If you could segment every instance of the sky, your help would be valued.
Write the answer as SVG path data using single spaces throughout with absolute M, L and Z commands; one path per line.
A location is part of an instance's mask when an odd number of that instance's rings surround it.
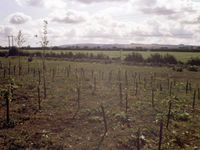
M 22 46 L 40 46 L 40 43 L 42 36 L 44 20 L 48 20 L 48 34 L 49 46 L 57 46 L 67 44 L 88 43 L 111 44 L 128 44 L 132 43 L 153 44 L 171 44 L 200 45 L 200 0 L 0 0 L 0 46 L 8 46 L 8 36 L 12 35 L 16 37 L 19 31 L 21 30 L 26 41 Z

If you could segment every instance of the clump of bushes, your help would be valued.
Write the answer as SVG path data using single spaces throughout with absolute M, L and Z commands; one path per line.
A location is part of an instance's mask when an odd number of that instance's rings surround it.
M 144 62 L 144 59 L 142 55 L 138 53 L 134 53 L 133 51 L 133 53 L 128 55 L 127 57 L 126 55 L 125 61 L 130 61 L 138 63 Z
M 174 71 L 178 72 L 182 72 L 183 71 L 183 67 L 179 67 L 175 66 L 171 69 Z
M 0 52 L 0 57 L 5 57 L 9 54 L 7 52 Z
M 161 55 L 157 53 L 155 54 L 151 54 L 151 55 L 148 59 L 147 57 L 147 62 L 150 63 L 164 63 L 164 61 L 162 55 Z
M 196 66 L 190 66 L 187 68 L 189 71 L 198 72 L 198 67 Z
M 8 55 L 10 56 L 14 56 L 18 55 L 19 51 L 17 47 L 11 47 L 9 50 Z
M 164 55 L 158 54 L 160 53 L 153 54 L 149 57 L 146 59 L 144 59 L 142 55 L 138 53 L 134 53 L 127 55 L 125 59 L 125 61 L 129 61 L 137 63 L 148 62 L 146 63 L 161 64 L 177 64 L 178 62 L 174 56 L 172 55 L 167 54 L 163 56 Z
M 167 54 L 166 55 L 165 54 L 163 58 L 165 63 L 173 64 L 177 64 L 178 63 L 176 59 L 173 55 Z
M 190 65 L 194 66 L 192 65 L 200 66 L 200 58 L 196 57 L 198 58 L 192 58 L 189 60 L 188 60 L 187 64 Z
M 32 62 L 33 61 L 33 57 L 31 56 L 28 57 L 28 62 Z
M 156 64 L 154 63 L 163 64 L 177 64 L 178 63 L 175 57 L 172 55 L 167 54 L 163 56 L 161 54 L 157 53 L 156 54 L 152 54 L 148 59 L 147 57 L 147 62 L 149 63 L 153 63 Z

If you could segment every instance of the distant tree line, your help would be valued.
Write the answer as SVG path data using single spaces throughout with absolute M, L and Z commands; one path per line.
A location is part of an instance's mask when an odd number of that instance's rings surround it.
M 200 47 L 188 46 L 183 46 L 176 48 L 160 47 L 162 48 L 145 48 L 141 47 L 131 48 L 121 48 L 113 46 L 114 47 L 107 48 L 98 46 L 96 47 L 91 48 L 87 46 L 83 47 L 77 46 L 69 46 L 65 47 L 53 46 L 54 47 L 49 47 L 46 49 L 53 50 L 71 50 L 77 50 L 81 51 L 82 50 L 95 51 L 121 51 L 119 50 L 126 51 L 131 51 L 135 52 L 140 51 L 144 51 L 161 52 L 200 52 Z M 39 47 L 34 47 L 29 46 L 25 47 L 21 47 L 21 49 L 28 50 L 40 50 L 43 48 Z M 0 47 L 0 49 L 4 50 L 8 50 L 10 48 L 8 47 Z

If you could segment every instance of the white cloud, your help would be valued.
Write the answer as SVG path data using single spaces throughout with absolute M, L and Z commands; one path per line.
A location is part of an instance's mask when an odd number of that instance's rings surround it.
M 31 20 L 31 17 L 27 15 L 26 15 L 23 13 L 17 12 L 8 16 L 8 21 L 12 24 L 24 24 Z
M 66 2 L 63 0 L 16 0 L 16 1 L 20 6 L 24 6 L 39 7 L 43 7 L 51 9 L 56 8 L 65 8 L 66 6 Z
M 148 7 L 146 6 L 150 7 L 154 6 L 157 2 L 157 0 L 131 0 L 132 4 L 135 5 L 142 7 Z
M 80 12 L 72 10 L 68 10 L 66 11 L 54 11 L 51 15 L 52 20 L 51 18 L 51 20 L 58 23 L 73 24 L 78 24 L 86 21 L 87 19 L 87 14 L 85 13 Z
M 193 38 L 193 34 L 194 36 L 193 32 L 185 28 L 184 26 L 180 25 L 178 26 L 174 26 L 174 27 L 170 29 L 171 37 L 184 38 L 188 39 Z
M 43 0 L 45 4 L 46 9 L 47 8 L 54 9 L 61 9 L 66 7 L 67 5 L 65 0 Z
M 200 2 L 199 4 L 197 4 L 191 0 L 182 0 L 170 1 L 170 2 L 167 0 L 157 1 L 159 0 L 131 0 L 133 7 L 138 9 L 140 11 L 147 15 L 162 15 L 166 17 L 170 18 L 170 16 L 172 16 L 179 15 L 171 18 L 178 19 L 175 17 L 186 17 L 183 15 L 188 14 L 199 14 L 197 13 L 200 9 L 199 7 Z
M 0 46 L 5 46 L 6 45 L 7 47 L 8 43 L 8 36 L 14 35 L 16 32 L 15 28 L 11 26 L 8 26 L 0 25 Z
M 83 3 L 87 4 L 96 3 L 109 2 L 125 2 L 130 0 L 75 0 L 80 2 Z
M 155 15 L 153 14 L 158 15 L 172 15 L 176 13 L 173 9 L 169 9 L 165 7 L 160 7 L 148 8 L 144 7 L 146 8 L 142 8 L 141 11 L 146 14 L 150 15 L 152 14 Z
M 16 2 L 21 6 L 25 6 L 23 5 L 35 7 L 40 7 L 44 6 L 44 1 L 42 0 L 16 0 Z
M 0 32 L 1 36 L 5 37 L 4 38 L 11 35 L 15 32 L 15 29 L 14 28 L 10 26 L 6 26 L 0 25 Z
M 25 16 L 15 17 L 14 16 L 11 22 L 11 17 L 9 17 L 10 26 L 6 30 L 4 26 L 0 28 L 0 35 L 17 34 L 16 30 L 23 28 L 23 33 L 27 34 L 27 44 L 36 45 L 36 42 L 41 39 L 32 39 L 36 33 L 39 37 L 42 33 L 43 23 L 43 19 L 48 20 L 48 37 L 50 41 L 50 45 L 61 45 L 71 43 L 140 43 L 152 43 L 175 44 L 185 43 L 186 44 L 199 44 L 200 35 L 200 31 L 198 19 L 200 15 L 200 3 L 193 0 L 176 0 L 172 1 L 166 0 L 74 0 L 70 1 L 60 0 L 16 0 L 21 7 L 25 14 L 31 14 L 33 19 L 29 18 L 24 20 Z M 28 6 L 39 8 L 40 9 L 33 9 Z M 20 23 L 24 23 L 19 26 L 15 25 Z M 34 10 L 40 11 L 35 14 Z M 30 8 L 30 12 L 26 10 Z

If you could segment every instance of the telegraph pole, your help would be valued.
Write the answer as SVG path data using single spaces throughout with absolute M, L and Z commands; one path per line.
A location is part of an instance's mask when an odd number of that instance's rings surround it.
M 14 45 L 14 36 L 12 34 L 11 38 L 12 36 L 12 48 Z
M 8 36 L 8 44 L 10 50 L 10 36 Z
M 9 48 L 14 46 L 14 36 L 12 35 L 10 36 L 8 36 L 8 44 Z

